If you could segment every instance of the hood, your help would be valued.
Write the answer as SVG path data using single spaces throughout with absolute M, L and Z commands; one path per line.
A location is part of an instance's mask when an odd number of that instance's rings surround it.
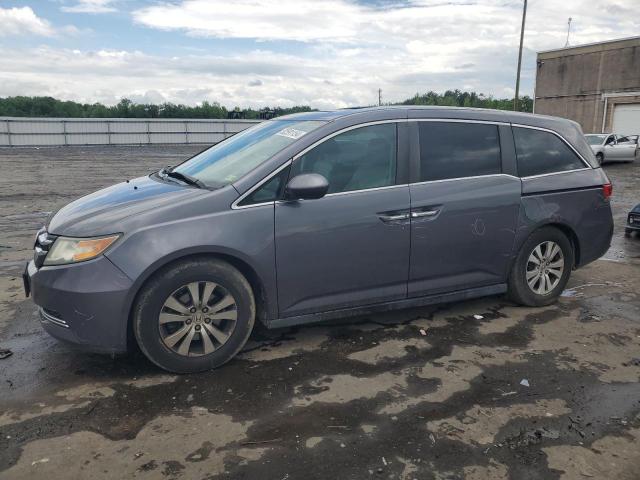
M 47 226 L 49 232 L 57 235 L 78 236 L 93 236 L 114 233 L 118 233 L 119 222 L 125 218 L 189 198 L 201 195 L 207 191 L 153 179 L 149 176 L 138 178 L 111 186 L 75 200 L 58 211 L 50 220 Z

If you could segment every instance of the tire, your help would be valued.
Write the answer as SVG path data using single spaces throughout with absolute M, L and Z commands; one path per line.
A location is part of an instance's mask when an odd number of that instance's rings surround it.
M 572 244 L 563 232 L 553 227 L 542 227 L 531 234 L 522 246 L 513 264 L 508 281 L 508 295 L 515 302 L 522 305 L 536 307 L 548 305 L 554 303 L 564 289 L 567 283 L 574 264 L 574 252 Z M 549 260 L 549 273 L 552 266 L 555 272 L 560 268 L 554 266 L 560 263 L 560 257 L 563 262 L 560 276 L 548 273 L 548 277 L 553 281 L 546 287 L 551 287 L 557 278 L 558 282 L 548 292 L 543 288 L 544 293 L 537 293 L 527 282 L 527 272 L 533 275 L 535 264 L 529 260 L 537 247 L 546 243 L 551 242 L 559 247 L 561 256 L 557 254 Z M 540 279 L 536 285 L 535 278 L 541 278 L 536 275 L 532 280 L 536 289 L 542 284 Z M 543 245 L 540 251 L 545 254 Z
M 604 157 L 602 153 L 598 153 L 597 155 L 596 153 L 596 158 L 598 162 L 598 165 L 602 165 L 604 160 Z
M 624 237 L 631 237 L 632 231 L 631 229 L 625 229 L 624 235 L 626 236 Z
M 147 358 L 162 369 L 176 373 L 193 373 L 217 368 L 232 359 L 245 344 L 254 326 L 256 312 L 254 296 L 251 287 L 246 279 L 236 268 L 221 260 L 206 258 L 195 258 L 171 265 L 157 272 L 145 285 L 139 294 L 133 310 L 133 329 L 138 345 Z M 192 301 L 194 295 L 201 297 L 197 302 Z M 205 342 L 204 333 L 209 339 Z

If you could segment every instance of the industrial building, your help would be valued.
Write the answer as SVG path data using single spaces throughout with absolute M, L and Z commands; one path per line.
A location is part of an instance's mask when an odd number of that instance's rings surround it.
M 580 123 L 585 133 L 619 133 L 627 135 L 640 133 L 640 37 L 623 39 L 546 51 L 537 53 L 537 60 L 534 113 L 558 116 L 574 120 Z

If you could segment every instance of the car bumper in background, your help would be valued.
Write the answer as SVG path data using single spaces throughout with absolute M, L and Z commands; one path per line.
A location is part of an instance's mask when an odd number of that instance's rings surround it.
M 94 260 L 71 265 L 43 267 L 38 270 L 33 261 L 28 263 L 23 277 L 26 293 L 32 292 L 34 302 L 38 305 L 42 327 L 53 337 L 79 345 L 89 350 L 102 352 L 119 353 L 127 350 L 127 324 L 126 299 L 132 284 L 131 280 L 106 258 L 102 256 Z
M 631 230 L 640 231 L 640 214 L 632 214 L 627 218 L 627 223 L 625 227 L 626 230 Z

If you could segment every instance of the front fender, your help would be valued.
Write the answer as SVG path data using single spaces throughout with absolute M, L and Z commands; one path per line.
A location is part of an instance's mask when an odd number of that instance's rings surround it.
M 269 319 L 277 316 L 277 305 L 275 264 L 274 221 L 273 205 L 265 205 L 252 208 L 236 210 L 228 210 L 207 215 L 176 220 L 144 228 L 125 235 L 120 243 L 107 253 L 108 258 L 133 281 L 131 292 L 127 299 L 123 314 L 127 318 L 138 291 L 149 277 L 160 268 L 178 259 L 193 255 L 204 254 L 216 254 L 232 257 L 248 265 L 257 275 L 263 287 L 267 302 Z

